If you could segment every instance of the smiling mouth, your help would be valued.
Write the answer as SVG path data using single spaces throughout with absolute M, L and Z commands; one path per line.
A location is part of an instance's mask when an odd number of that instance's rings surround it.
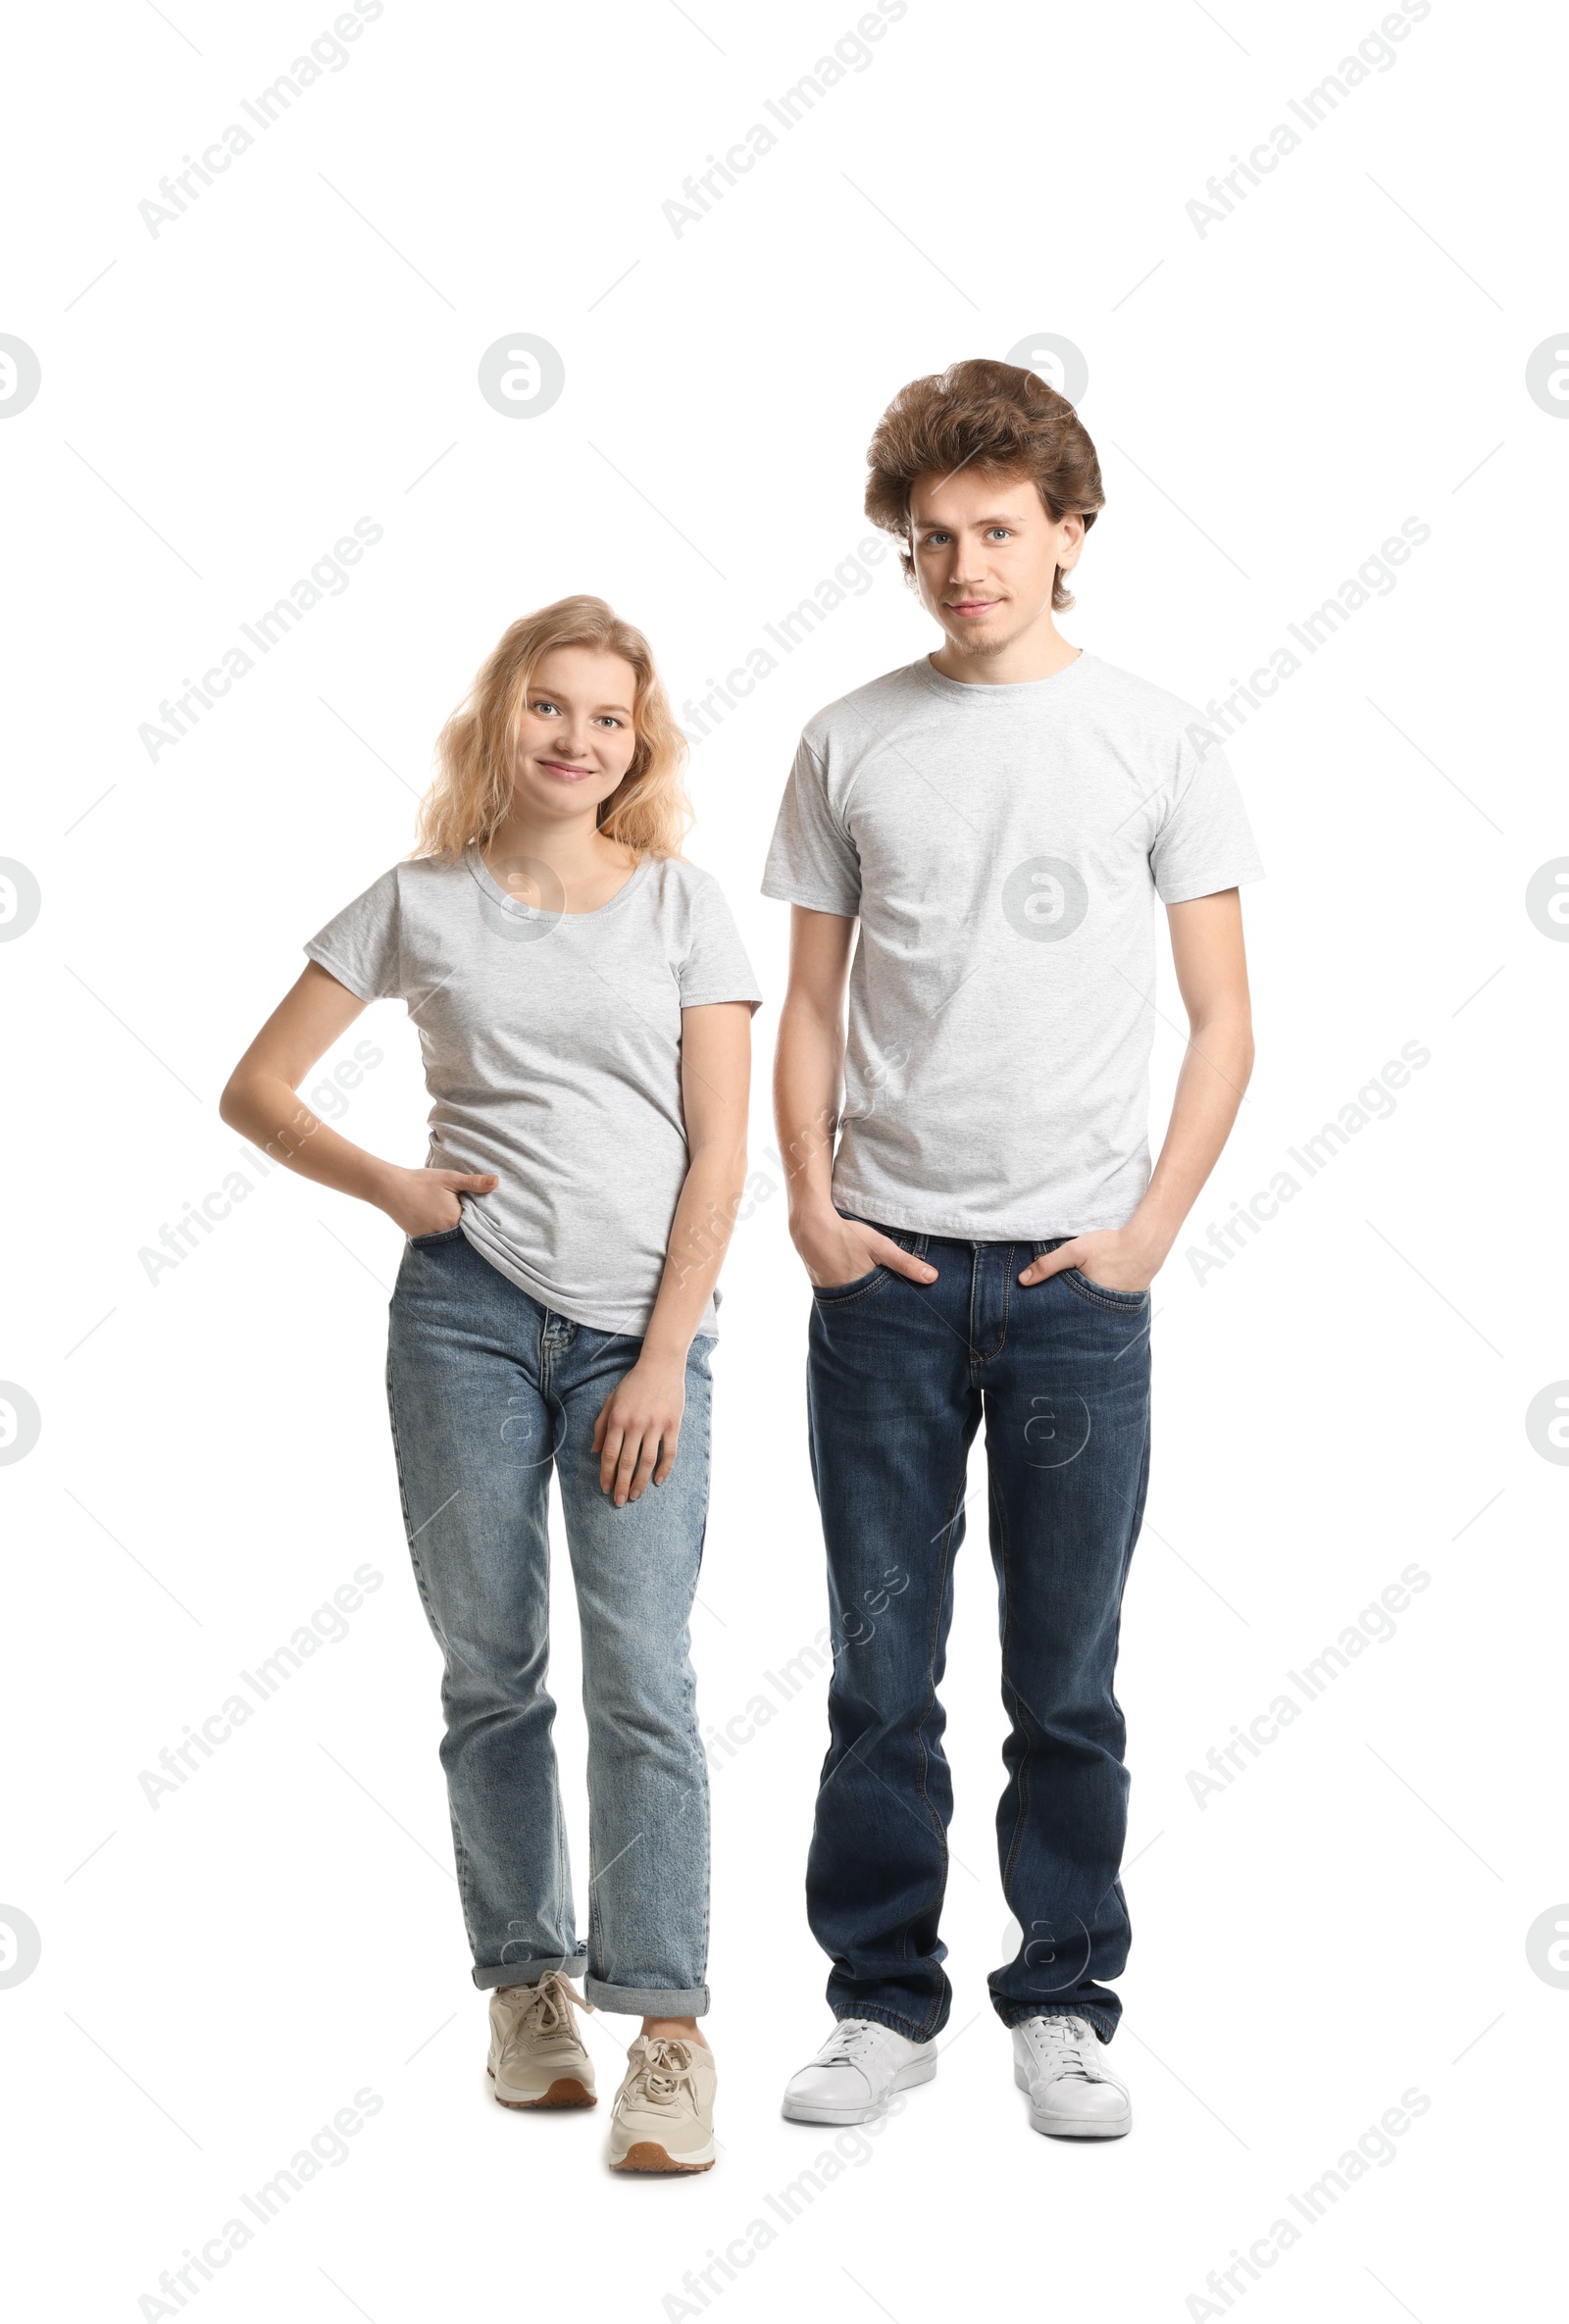
M 574 765 L 570 763 L 542 758 L 535 762 L 545 771 L 562 779 L 573 781 L 580 781 L 591 775 L 594 771 L 591 767 Z

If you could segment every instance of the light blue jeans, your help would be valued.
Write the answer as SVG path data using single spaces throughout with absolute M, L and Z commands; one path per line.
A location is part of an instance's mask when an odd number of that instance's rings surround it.
M 601 1404 L 641 1352 L 640 1340 L 597 1332 L 543 1308 L 485 1261 L 457 1229 L 408 1241 L 390 1306 L 388 1397 L 406 1528 L 424 1608 L 444 1654 L 442 1745 L 461 1895 L 479 1988 L 534 1983 L 549 1969 L 583 1976 L 586 1998 L 611 2012 L 683 2017 L 706 2012 L 710 1805 L 689 1654 L 688 1619 L 701 1560 L 709 1482 L 709 1340 L 696 1338 L 686 1364 L 684 1418 L 673 1476 L 618 1509 L 600 1490 L 591 1439 Z M 578 1941 L 546 1680 L 548 1660 L 548 1486 L 553 1467 L 559 1482 L 581 1619 L 590 1831 L 587 1944 Z

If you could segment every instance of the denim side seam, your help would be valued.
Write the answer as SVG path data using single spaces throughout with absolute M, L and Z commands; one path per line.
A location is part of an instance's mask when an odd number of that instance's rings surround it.
M 911 1732 L 918 1754 L 917 1792 L 931 1818 L 942 1853 L 935 1904 L 938 1917 L 945 1895 L 950 1854 L 946 1829 L 926 1789 L 929 1756 L 922 1730 L 936 1701 L 934 1669 L 936 1651 L 936 1635 L 951 1569 L 954 1530 L 966 1491 L 967 1473 L 962 1470 L 943 1531 L 944 1541 L 929 1634 L 927 1666 L 929 1674 L 928 1699 Z M 908 1959 L 907 1944 L 910 1924 L 908 1920 L 900 1934 L 900 1958 Z M 939 1961 L 930 1963 L 941 1982 L 946 1983 Z M 923 2040 L 930 2036 L 916 2033 L 909 2038 Z M 943 2007 L 939 1983 L 938 2007 Z
M 1010 1720 L 1019 1725 L 1016 1705 L 1024 1700 L 1008 1676 L 1008 1655 L 1013 1607 L 1008 1569 L 1010 1539 L 1003 1494 L 994 1492 L 993 1502 L 1001 1550 L 1001 1578 L 1003 1613 L 1000 1652 L 1003 1685 L 1013 1699 L 1008 1704 Z M 1033 1755 L 1033 1739 L 1028 1722 L 1022 1726 L 1024 1744 L 1017 1779 L 1018 1805 L 1007 1856 L 1000 1870 L 1004 1895 L 1012 1910 L 1009 1884 L 1016 1867 L 1028 1816 L 1030 1763 Z M 1027 1935 L 1021 1926 L 1021 1947 Z
M 441 1647 L 445 1663 L 446 1642 L 441 1633 L 420 1563 L 410 1508 L 397 1419 L 390 1351 L 385 1376 L 390 1432 L 407 1545 L 416 1585 L 429 1625 Z M 449 1802 L 449 1819 L 453 1840 L 461 1909 L 472 1951 L 477 1949 L 475 1943 L 475 1920 L 471 1910 L 471 1891 L 468 1865 L 457 1822 Z

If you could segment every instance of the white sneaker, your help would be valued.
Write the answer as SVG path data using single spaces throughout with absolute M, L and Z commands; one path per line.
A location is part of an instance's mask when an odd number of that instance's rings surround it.
M 573 2008 L 589 2008 L 562 1974 L 548 1970 L 534 1986 L 494 1989 L 489 1999 L 490 2046 L 487 2067 L 498 2102 L 516 2108 L 587 2107 L 596 2103 L 593 2068 L 579 2035 Z
M 934 2042 L 917 2043 L 879 2022 L 847 2016 L 839 2021 L 812 2063 L 792 2077 L 786 2087 L 782 2109 L 785 2119 L 818 2124 L 848 2125 L 864 2122 L 882 2113 L 891 2094 L 931 2080 L 936 2074 L 937 2052 Z
M 1015 2085 L 1029 2093 L 1031 2127 L 1045 2135 L 1085 2138 L 1122 2137 L 1131 2127 L 1131 2105 L 1127 2088 L 1104 2062 L 1106 2047 L 1088 2021 L 1078 2016 L 1047 2015 L 1032 2017 L 1013 2027 Z

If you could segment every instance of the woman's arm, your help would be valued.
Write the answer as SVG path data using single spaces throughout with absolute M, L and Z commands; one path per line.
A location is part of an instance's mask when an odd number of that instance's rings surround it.
M 1189 1023 L 1189 1039 L 1178 1081 L 1169 1126 L 1147 1190 L 1126 1227 L 1085 1234 L 1037 1261 L 1019 1277 L 1023 1285 L 1035 1284 L 1067 1267 L 1078 1267 L 1092 1280 L 1115 1289 L 1145 1289 L 1165 1260 L 1183 1223 L 1225 1146 L 1249 1079 L 1254 1055 L 1240 893 L 1236 888 L 1167 906 L 1176 977 Z
M 741 1001 L 683 1009 L 682 1085 L 689 1162 L 673 1224 L 662 1280 L 640 1356 L 606 1401 L 596 1423 L 592 1448 L 601 1454 L 600 1484 L 619 1506 L 639 1497 L 648 1482 L 663 1484 L 675 1466 L 683 1405 L 686 1356 L 724 1259 L 745 1180 L 750 1049 L 750 1007 Z
M 231 1074 L 219 1102 L 221 1118 L 270 1157 L 302 1176 L 380 1207 L 410 1236 L 431 1234 L 456 1225 L 461 1215 L 460 1191 L 488 1192 L 499 1183 L 494 1176 L 401 1168 L 373 1156 L 319 1119 L 298 1097 L 298 1085 L 368 1005 L 313 960 L 254 1039 Z

